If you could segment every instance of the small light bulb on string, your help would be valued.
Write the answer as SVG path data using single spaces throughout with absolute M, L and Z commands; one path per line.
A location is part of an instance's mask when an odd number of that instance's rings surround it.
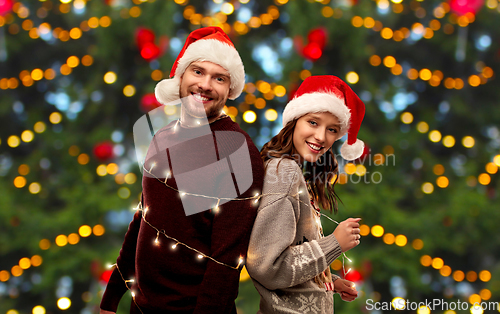
M 145 207 L 144 210 L 144 216 L 145 216 L 149 208 L 150 207 Z
M 155 245 L 159 245 L 159 236 L 160 234 L 158 230 L 156 238 L 154 242 L 155 242 Z
M 197 257 L 200 259 L 204 258 L 203 257 L 203 255 L 199 254 Z
M 183 196 L 187 194 L 183 192 L 182 192 L 180 193 L 182 197 Z
M 175 125 L 174 126 L 173 130 L 176 131 L 178 123 L 179 123 L 179 120 L 177 120 Z
M 132 298 L 135 298 L 135 294 L 132 290 L 131 294 Z
M 302 194 L 302 190 L 300 190 L 299 189 L 298 194 Z
M 135 280 L 133 279 L 129 279 L 129 280 L 124 281 L 126 282 L 135 282 Z
M 346 276 L 351 270 L 351 268 L 349 268 L 345 274 Z
M 153 168 L 154 168 L 156 164 L 154 163 L 153 163 L 150 168 L 149 172 L 151 172 Z
M 215 214 L 219 213 L 220 209 L 219 208 L 220 199 L 218 197 L 217 202 L 217 203 L 213 209 L 213 213 Z
M 260 198 L 259 193 L 256 193 L 254 197 L 256 197 L 256 201 L 255 199 L 254 203 L 258 203 L 258 202 Z
M 197 124 L 200 125 L 201 123 L 201 122 L 197 120 Z
M 243 257 L 240 256 L 238 264 L 236 268 L 239 268 L 241 264 L 245 263 L 244 262 L 244 261 Z
M 115 266 L 117 265 L 115 264 L 108 264 L 107 267 L 109 269 L 114 267 Z
M 173 248 L 171 249 L 176 249 L 176 248 L 178 244 L 177 242 L 175 245 L 174 243 L 171 247 Z

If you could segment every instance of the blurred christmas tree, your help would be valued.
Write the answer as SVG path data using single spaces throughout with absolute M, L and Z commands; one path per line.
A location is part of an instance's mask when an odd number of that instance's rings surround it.
M 259 148 L 281 129 L 281 110 L 302 80 L 310 75 L 332 74 L 348 81 L 366 104 L 367 113 L 359 136 L 368 146 L 361 159 L 348 163 L 340 160 L 342 170 L 337 191 L 344 203 L 335 219 L 362 216 L 362 245 L 347 254 L 353 262 L 343 266 L 362 293 L 358 300 L 347 304 L 336 297 L 336 311 L 354 313 L 366 312 L 367 300 L 389 302 L 397 296 L 415 302 L 431 299 L 468 302 L 498 302 L 500 297 L 500 269 L 498 192 L 500 157 L 500 111 L 496 109 L 500 93 L 494 76 L 500 71 L 500 5 L 497 0 L 406 1 L 371 0 L 315 1 L 310 0 L 236 1 L 93 0 L 29 1 L 0 0 L 0 113 L 4 124 L 0 128 L 0 230 L 0 313 L 55 313 L 67 308 L 70 313 L 96 313 L 109 272 L 105 266 L 115 261 L 141 189 L 141 176 L 134 152 L 132 126 L 143 114 L 159 106 L 152 95 L 156 82 L 166 77 L 189 32 L 201 26 L 221 25 L 233 40 L 242 57 L 247 73 L 246 90 L 238 100 L 228 103 L 226 110 L 251 136 Z M 256 313 L 259 298 L 250 281 L 243 276 L 237 305 L 243 313 Z M 120 313 L 127 313 L 130 296 L 121 302 Z M 336 224 L 324 220 L 325 233 L 332 232 Z M 342 274 L 340 260 L 331 266 Z

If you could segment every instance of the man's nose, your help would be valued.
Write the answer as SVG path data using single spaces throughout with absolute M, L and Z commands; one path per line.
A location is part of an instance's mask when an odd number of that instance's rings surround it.
M 204 91 L 211 91 L 212 89 L 212 87 L 211 82 L 212 84 L 211 77 L 208 75 L 206 75 L 202 77 L 198 83 L 198 87 Z

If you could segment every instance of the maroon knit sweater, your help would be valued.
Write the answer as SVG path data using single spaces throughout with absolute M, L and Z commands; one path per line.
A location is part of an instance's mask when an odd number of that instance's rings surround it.
M 132 290 L 135 294 L 135 300 L 143 313 L 236 313 L 235 300 L 238 293 L 240 271 L 217 263 L 206 258 L 199 259 L 197 253 L 181 245 L 171 249 L 176 242 L 160 235 L 158 246 L 154 242 L 158 232 L 142 219 L 142 212 L 138 211 L 129 226 L 117 263 L 119 269 L 126 279 L 134 279 Z M 217 203 L 213 199 L 205 211 L 186 216 L 179 193 L 145 172 L 142 181 L 143 191 L 142 202 L 143 208 L 147 207 L 146 220 L 159 230 L 221 262 L 236 267 L 240 256 L 245 258 L 258 204 L 251 200 L 232 200 L 221 205 L 217 214 L 208 209 Z M 253 196 L 262 190 L 264 171 L 259 152 L 247 134 L 227 116 L 209 125 L 212 132 L 196 134 L 201 128 L 187 129 L 173 123 L 157 132 L 149 148 L 144 167 L 148 169 L 155 163 L 152 171 L 161 181 L 165 180 L 165 169 L 171 169 L 171 176 L 166 183 L 177 189 L 176 176 L 211 164 L 228 156 L 246 142 L 250 155 L 251 171 L 242 174 L 253 178 L 250 188 L 240 192 L 236 187 L 238 199 Z M 100 305 L 101 309 L 115 312 L 122 296 L 128 290 L 116 268 L 108 283 Z M 209 187 L 213 187 L 213 195 L 220 197 L 226 189 L 233 188 L 242 181 L 235 178 L 236 174 L 216 168 L 212 177 L 202 177 Z M 232 175 L 231 186 L 223 186 L 221 177 Z M 132 301 L 131 313 L 137 312 Z M 172 168 L 173 160 L 178 161 Z M 200 203 L 208 200 L 200 198 Z

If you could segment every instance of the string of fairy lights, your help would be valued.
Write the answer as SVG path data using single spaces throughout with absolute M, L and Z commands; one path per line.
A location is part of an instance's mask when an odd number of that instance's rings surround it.
M 381 38 L 401 41 L 409 36 L 410 32 L 421 33 L 424 39 L 432 38 L 433 33 L 441 29 L 446 34 L 453 34 L 454 25 L 465 27 L 474 21 L 474 16 L 468 15 L 460 17 L 450 15 L 449 22 L 442 27 L 438 20 L 432 20 L 427 27 L 419 23 L 412 24 L 411 30 L 405 27 L 395 30 L 383 26 L 381 22 L 369 17 L 362 18 L 357 15 L 350 20 L 354 27 L 364 27 L 380 33 Z M 63 42 L 79 39 L 87 31 L 93 28 L 110 26 L 112 22 L 110 16 L 94 17 L 82 22 L 79 27 L 66 30 L 56 27 L 53 31 L 49 23 L 42 23 L 36 28 L 31 20 L 26 19 L 29 15 L 29 10 L 19 2 L 15 2 L 13 10 L 22 20 L 21 29 L 27 32 L 32 39 L 38 39 L 42 35 L 52 32 L 53 37 Z M 247 23 L 236 21 L 231 25 L 227 23 L 227 15 L 233 14 L 234 8 L 227 7 L 213 17 L 201 15 L 191 5 L 184 8 L 183 17 L 194 25 L 218 25 L 224 28 L 227 32 L 233 29 L 240 35 L 245 35 L 250 29 L 270 24 L 280 16 L 278 7 L 270 6 L 265 14 L 251 17 Z M 271 100 L 274 96 L 283 97 L 286 93 L 286 88 L 277 84 L 260 81 L 245 85 L 246 96 L 245 101 L 237 107 L 233 106 L 225 108 L 226 113 L 235 119 L 239 111 L 244 112 L 244 122 L 251 123 L 256 120 L 256 113 L 248 109 L 251 104 L 258 109 L 265 109 L 266 100 Z M 406 73 L 409 79 L 426 81 L 433 87 L 439 86 L 442 82 L 447 89 L 462 89 L 466 83 L 460 78 L 444 77 L 442 72 L 438 70 L 432 71 L 425 69 L 410 69 Z M 50 68 L 45 70 L 39 69 L 21 71 L 18 79 L 14 77 L 0 79 L 0 89 L 16 89 L 20 82 L 27 87 L 42 79 L 51 80 L 59 73 Z M 366 230 L 376 237 L 382 237 L 386 244 L 406 245 L 408 239 L 403 235 L 395 236 L 389 233 L 384 234 L 381 226 L 368 227 L 362 224 L 362 235 L 367 235 Z M 107 165 L 99 165 L 97 172 L 100 175 L 115 175 L 116 184 L 135 182 L 134 175 L 118 173 L 117 164 L 111 163 Z M 80 59 L 75 56 L 70 56 L 58 72 L 63 75 L 69 75 L 80 63 L 85 66 L 92 66 L 93 60 L 89 54 Z M 377 66 L 383 63 L 395 75 L 403 74 L 402 68 L 392 56 L 380 57 L 374 54 L 370 59 L 371 66 Z M 478 278 L 486 283 L 492 275 L 485 269 L 478 274 L 472 271 L 465 273 L 457 269 L 453 273 L 453 279 L 458 282 L 466 280 L 473 282 Z M 422 255 L 421 264 L 427 267 L 431 266 L 439 271 L 442 276 L 451 276 L 452 270 L 438 257 L 432 258 L 428 255 Z M 491 68 L 484 65 L 479 73 L 471 75 L 466 81 L 472 88 L 486 83 L 494 74 Z M 479 175 L 475 181 L 487 186 L 491 181 L 490 175 L 495 174 L 500 166 L 500 155 L 496 155 L 494 160 L 486 165 L 486 172 Z M 36 267 L 42 264 L 42 257 L 34 254 L 31 258 L 23 257 L 10 273 L 15 276 L 31 266 Z M 340 174 L 339 183 L 344 184 L 348 182 L 347 175 L 362 175 L 367 172 L 365 166 L 347 163 L 344 168 L 346 174 Z M 436 143 L 442 140 L 444 147 L 452 147 L 456 144 L 454 137 L 450 135 L 442 137 L 438 130 L 429 131 L 429 140 Z M 31 142 L 35 134 L 30 130 L 25 130 L 20 137 L 12 136 L 6 141 L 10 147 L 18 147 L 21 141 Z M 14 18 L 10 13 L 0 18 L 0 26 L 9 25 L 8 30 L 12 35 L 20 32 L 18 24 L 13 24 Z M 29 171 L 29 166 L 21 165 L 17 171 L 21 174 L 13 181 L 17 188 L 24 187 L 27 183 L 24 177 Z M 329 7 L 327 0 L 321 12 L 324 17 L 342 18 L 342 10 Z M 142 12 L 138 6 L 120 10 L 120 18 L 139 17 Z M 77 157 L 79 163 L 85 166 L 89 161 L 89 155 L 75 151 L 79 150 L 73 145 L 70 154 Z M 449 6 L 444 2 L 432 12 L 437 19 L 443 18 L 449 11 Z M 68 244 L 73 244 L 78 234 L 74 233 L 67 236 L 59 235 L 54 242 L 58 245 L 64 242 L 64 236 Z M 53 112 L 48 119 L 53 124 L 61 123 L 62 115 L 57 112 Z M 413 123 L 413 116 L 408 111 L 401 115 L 402 123 L 409 124 Z M 278 115 L 274 109 L 268 109 L 265 114 L 269 121 L 275 121 Z M 426 122 L 422 121 L 417 124 L 417 130 L 421 133 L 427 133 L 429 128 Z M 124 94 L 130 97 L 136 93 L 133 85 L 126 85 L 123 90 Z M 44 122 L 37 122 L 33 128 L 36 133 L 43 133 L 46 128 Z M 116 73 L 107 72 L 104 79 L 109 84 L 116 82 Z M 469 136 L 462 139 L 463 146 L 469 148 L 474 146 L 474 139 Z M 41 188 L 40 183 L 34 182 L 29 185 L 30 193 L 37 194 Z M 440 176 L 435 183 L 442 188 L 448 186 L 449 182 L 444 176 Z M 59 7 L 60 13 L 69 13 L 71 8 L 69 3 L 60 3 Z M 394 14 L 403 12 L 403 4 L 393 2 L 392 7 Z M 488 290 L 484 289 L 479 295 L 472 295 L 471 298 L 488 300 Z M 497 0 L 487 0 L 486 6 L 490 9 L 500 8 Z M 160 70 L 154 70 L 151 75 L 152 79 L 157 81 L 164 77 Z M 436 175 L 444 174 L 444 166 L 435 164 L 433 171 Z M 50 11 L 42 8 L 37 11 L 38 18 L 43 18 Z M 8 271 L 2 270 L 0 274 L 0 281 L 7 281 L 6 276 L 10 276 Z M 412 242 L 413 249 L 423 245 L 423 241 L 417 239 Z M 356 73 L 350 73 L 351 77 L 350 83 L 355 84 L 359 79 Z M 310 74 L 308 70 L 304 70 L 299 73 L 302 80 Z M 75 7 L 85 5 L 84 1 L 76 0 L 72 2 Z M 422 185 L 423 192 L 432 191 L 427 182 Z M 391 5 L 387 1 L 379 0 L 377 6 Z M 277 5 L 285 5 L 288 0 L 276 0 Z M 382 164 L 386 155 L 376 154 Z M 188 1 L 176 0 L 178 5 L 186 5 Z M 258 98 L 253 94 L 258 90 L 264 96 Z M 467 177 L 467 185 L 473 185 L 472 177 Z M 133 0 L 134 4 L 138 5 L 147 1 Z M 158 230 L 156 240 L 161 235 L 170 238 Z M 338 270 L 338 260 L 331 267 Z M 42 243 L 50 242 L 44 239 L 39 242 L 42 249 Z M 211 257 L 198 254 L 204 258 Z

